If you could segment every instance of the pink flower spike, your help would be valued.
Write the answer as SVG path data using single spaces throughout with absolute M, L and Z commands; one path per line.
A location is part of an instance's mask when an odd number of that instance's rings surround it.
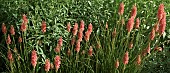
M 10 27 L 10 31 L 11 35 L 15 35 L 15 30 L 12 24 Z
M 31 56 L 31 63 L 34 69 L 36 67 L 37 61 L 38 57 L 37 59 L 37 54 L 35 50 L 33 50 Z
M 88 52 L 89 57 L 90 56 L 94 56 L 91 54 L 93 54 L 93 50 L 91 45 Z
M 9 49 L 7 53 L 8 59 L 10 62 L 13 61 L 13 58 L 11 50 Z
M 59 53 L 61 48 L 62 47 L 57 44 L 56 49 L 55 47 L 55 52 Z
M 132 18 L 129 18 L 128 22 L 126 26 L 126 27 L 129 33 L 130 32 L 131 32 L 133 28 L 134 24 L 134 17 L 130 17 Z
M 123 63 L 124 65 L 128 64 L 129 59 L 128 52 L 127 50 L 126 53 L 124 55 L 123 59 Z
M 73 36 L 71 40 L 71 45 L 73 46 L 75 42 L 75 37 Z
M 79 31 L 83 32 L 84 30 L 84 25 L 85 25 L 83 20 L 81 20 L 80 25 L 80 30 Z
M 163 17 L 164 11 L 164 4 L 160 4 L 158 9 L 157 16 L 159 22 Z
M 57 55 L 54 59 L 54 64 L 57 71 L 58 71 L 58 70 L 60 67 L 61 62 L 60 59 L 61 59 L 60 56 Z
M 163 18 L 160 20 L 159 25 L 159 35 L 162 35 L 164 33 L 166 26 L 166 13 L 164 11 Z
M 91 23 L 88 25 L 88 30 L 90 33 L 91 35 L 92 29 L 93 27 Z
M 124 11 L 124 3 L 122 3 L 124 2 L 120 3 L 118 13 L 119 15 L 123 15 Z
M 72 31 L 72 32 L 74 36 L 77 35 L 78 27 L 78 23 L 75 23 L 74 27 Z
M 62 46 L 63 40 L 61 36 L 60 37 L 58 41 L 58 45 L 61 46 Z
M 75 50 L 77 52 L 81 51 L 80 50 L 80 41 L 78 39 Z
M 139 29 L 140 21 L 139 17 L 138 19 L 137 17 L 136 22 L 135 28 L 138 29 Z
M 46 31 L 46 22 L 44 21 L 42 21 L 41 30 L 44 34 Z
M 116 70 L 119 66 L 119 60 L 117 59 L 115 63 Z
M 151 51 L 150 44 L 151 43 L 149 43 L 146 49 L 146 53 L 150 54 L 150 49 Z
M 83 32 L 79 31 L 78 34 L 78 40 L 81 41 L 82 41 L 83 36 Z
M 28 22 L 28 21 L 27 17 L 24 13 L 22 19 L 24 24 L 26 25 Z
M 155 29 L 153 27 L 152 30 L 150 33 L 150 40 L 154 40 L 155 34 Z
M 137 14 L 137 9 L 136 5 L 133 5 L 133 7 L 131 13 L 131 17 L 135 18 Z
M 21 36 L 19 36 L 18 41 L 20 44 L 22 41 L 22 40 Z
M 70 32 L 71 28 L 70 22 L 68 22 L 67 25 L 67 31 Z
M 2 28 L 1 26 L 3 34 L 6 34 L 7 32 L 7 31 L 6 27 L 4 23 L 2 23 Z
M 27 25 L 23 23 L 22 22 L 20 29 L 22 32 L 26 31 Z
M 141 56 L 139 54 L 137 57 L 137 65 L 140 65 L 141 63 Z
M 157 22 L 154 26 L 155 32 L 158 32 L 159 28 L 159 26 Z
M 48 72 L 50 68 L 50 61 L 51 60 L 47 59 L 45 61 L 45 66 L 44 67 L 46 72 Z
M 86 42 L 89 41 L 90 35 L 90 31 L 86 31 L 85 34 L 84 38 Z
M 6 44 L 11 44 L 11 39 L 9 33 L 8 36 L 6 40 Z

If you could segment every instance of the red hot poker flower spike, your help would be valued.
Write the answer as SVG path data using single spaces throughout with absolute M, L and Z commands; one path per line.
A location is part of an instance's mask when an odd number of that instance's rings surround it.
M 22 19 L 24 24 L 26 25 L 28 22 L 28 21 L 27 17 L 24 13 Z
M 42 21 L 41 30 L 44 34 L 46 31 L 46 22 L 44 21 Z
M 15 35 L 15 30 L 12 24 L 10 27 L 10 31 L 11 35 Z
M 93 51 L 92 46 L 90 46 L 88 53 L 89 56 L 94 56 L 92 55 Z
M 150 44 L 151 43 L 149 43 L 146 49 L 146 53 L 150 54 L 150 49 L 151 51 Z
M 58 45 L 61 46 L 62 46 L 63 40 L 61 36 L 58 41 Z
M 1 29 L 2 27 L 2 31 L 4 35 L 5 33 L 6 35 L 7 31 L 5 24 L 3 22 Z
M 162 35 L 164 33 L 166 26 L 166 13 L 164 11 L 163 17 L 160 21 L 159 26 L 159 35 Z
M 57 55 L 54 59 L 54 62 L 56 70 L 57 70 L 57 72 L 60 67 L 61 61 L 60 60 L 60 56 Z
M 155 32 L 158 32 L 159 28 L 159 24 L 158 26 L 157 22 L 154 26 Z
M 158 9 L 157 16 L 159 22 L 163 17 L 164 11 L 164 4 L 160 4 Z
M 80 50 L 80 41 L 78 39 L 75 50 L 77 52 L 81 51 Z
M 45 66 L 44 67 L 46 72 L 48 72 L 50 68 L 50 61 L 51 60 L 47 59 L 45 61 Z
M 20 44 L 22 41 L 22 40 L 21 36 L 19 36 L 18 41 Z
M 138 29 L 140 24 L 140 19 L 138 18 L 137 17 L 136 22 L 135 28 Z
M 78 34 L 78 40 L 81 41 L 82 41 L 83 36 L 83 32 L 79 31 Z
M 127 50 L 126 53 L 124 55 L 123 59 L 123 63 L 124 65 L 128 64 L 129 59 L 128 52 Z
M 78 27 L 78 23 L 75 23 L 74 27 L 72 31 L 72 32 L 74 36 L 77 35 Z
M 131 33 L 132 28 L 133 30 L 134 22 L 134 17 L 130 17 L 132 18 L 129 18 L 128 22 L 126 26 L 126 27 L 129 33 L 130 31 Z
M 26 29 L 27 25 L 23 23 L 22 22 L 20 29 L 22 32 L 26 31 Z
M 71 28 L 70 22 L 68 22 L 67 25 L 67 31 L 70 32 Z
M 133 5 L 133 7 L 131 13 L 131 17 L 134 17 L 135 18 L 137 14 L 137 9 L 136 5 Z
M 124 11 L 124 3 L 122 3 L 124 2 L 120 3 L 118 13 L 119 15 L 123 15 Z
M 150 40 L 154 40 L 155 34 L 155 30 L 154 27 L 150 33 Z
M 88 30 L 90 33 L 91 35 L 92 29 L 93 27 L 91 23 L 88 25 Z
M 31 63 L 34 69 L 36 67 L 37 61 L 37 54 L 35 50 L 33 50 L 31 56 Z
M 73 46 L 75 42 L 75 37 L 73 36 L 71 40 L 71 45 Z
M 115 63 L 116 70 L 119 66 L 119 60 L 117 59 Z
M 6 44 L 11 44 L 11 39 L 9 33 L 8 36 L 6 40 Z
M 84 22 L 85 21 L 81 20 L 80 25 L 80 30 L 79 31 L 83 32 L 84 30 Z
M 85 34 L 84 38 L 86 40 L 84 41 L 89 41 L 90 35 L 91 34 L 90 31 L 86 31 Z
M 139 54 L 137 57 L 137 65 L 140 65 L 141 63 L 141 56 Z
M 11 50 L 9 49 L 7 53 L 8 59 L 9 61 L 13 61 L 13 58 Z

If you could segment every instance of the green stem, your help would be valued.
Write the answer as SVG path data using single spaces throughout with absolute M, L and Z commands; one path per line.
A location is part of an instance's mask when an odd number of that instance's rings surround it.
M 122 71 L 122 73 L 124 73 L 126 66 L 125 64 Z
M 11 73 L 14 73 L 12 65 L 12 61 L 10 61 Z
M 35 73 L 35 66 L 33 69 L 33 73 Z

